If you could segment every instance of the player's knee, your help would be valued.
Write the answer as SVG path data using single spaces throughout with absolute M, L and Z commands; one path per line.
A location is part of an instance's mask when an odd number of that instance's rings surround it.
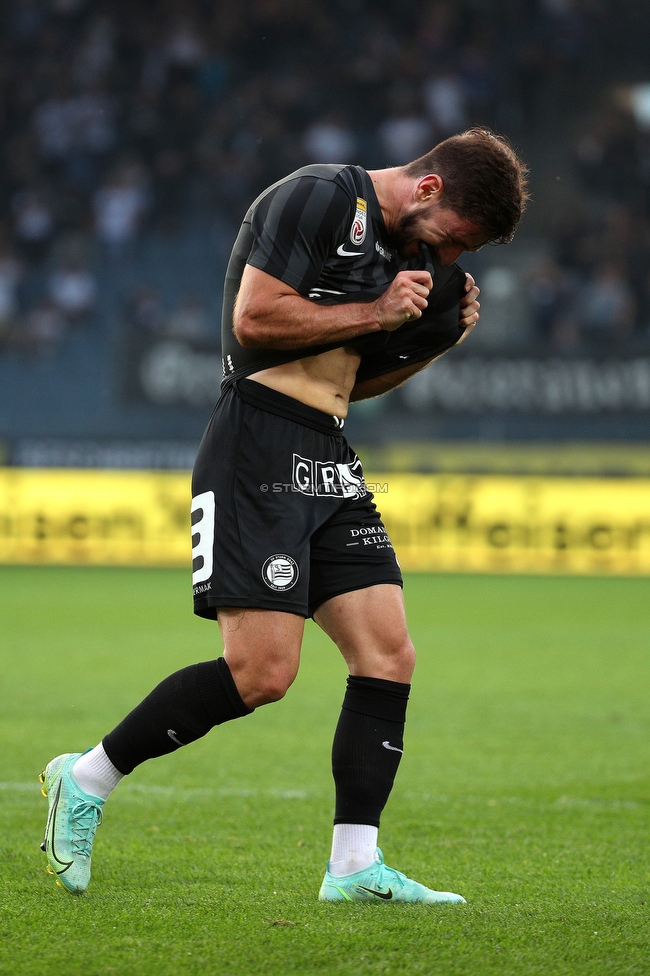
M 286 681 L 282 680 L 281 676 L 271 676 L 260 682 L 255 690 L 251 694 L 252 699 L 255 703 L 254 707 L 279 701 L 285 696 L 291 683 Z
M 280 665 L 279 666 L 265 669 L 258 673 L 248 696 L 249 707 L 256 707 L 281 700 L 286 694 L 296 675 L 295 668 Z
M 415 664 L 415 649 L 407 633 L 400 635 L 382 635 L 381 639 L 362 641 L 356 645 L 341 648 L 352 674 L 362 675 L 407 683 L 411 680 Z
M 407 634 L 402 640 L 395 643 L 390 654 L 388 655 L 392 666 L 402 675 L 412 675 L 415 665 L 416 654 L 414 645 Z
M 384 641 L 376 649 L 372 666 L 375 676 L 401 682 L 410 682 L 415 664 L 415 648 L 407 633 L 402 637 Z

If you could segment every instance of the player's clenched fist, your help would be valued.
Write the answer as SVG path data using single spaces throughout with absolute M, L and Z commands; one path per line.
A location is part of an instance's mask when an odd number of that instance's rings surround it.
M 398 273 L 384 294 L 375 302 L 377 319 L 383 331 L 393 331 L 403 324 L 406 320 L 420 318 L 423 310 L 428 306 L 427 298 L 433 286 L 432 276 L 426 271 L 403 271 Z
M 460 306 L 459 323 L 465 330 L 458 342 L 457 345 L 464 341 L 471 332 L 479 319 L 480 304 L 478 298 L 480 291 L 471 275 L 466 273 L 465 293 L 460 302 Z

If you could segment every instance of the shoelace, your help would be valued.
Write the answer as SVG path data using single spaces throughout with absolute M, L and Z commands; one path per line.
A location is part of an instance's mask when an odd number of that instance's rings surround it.
M 390 886 L 391 883 L 394 883 L 393 879 L 399 882 L 403 888 L 405 882 L 408 880 L 405 874 L 393 868 L 388 867 L 382 862 L 381 866 L 382 870 L 380 872 L 379 877 L 382 884 L 386 887 Z M 385 876 L 388 872 L 392 877 L 388 882 L 385 877 Z
M 92 845 L 97 827 L 102 823 L 103 815 L 101 807 L 93 802 L 83 800 L 75 804 L 71 811 L 71 817 L 73 833 L 72 846 L 71 844 L 73 854 L 91 857 Z

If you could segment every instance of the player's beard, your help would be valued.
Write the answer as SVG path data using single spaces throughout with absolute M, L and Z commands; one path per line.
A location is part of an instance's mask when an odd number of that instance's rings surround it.
M 402 215 L 387 232 L 387 241 L 392 248 L 397 251 L 400 257 L 404 259 L 415 257 L 419 252 L 421 238 L 417 232 L 418 227 L 429 212 L 429 207 L 419 207 L 409 213 Z

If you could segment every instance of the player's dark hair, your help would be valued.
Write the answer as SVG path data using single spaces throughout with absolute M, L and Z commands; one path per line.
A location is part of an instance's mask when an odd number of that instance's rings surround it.
M 506 139 L 485 128 L 476 127 L 442 141 L 428 153 L 407 165 L 404 169 L 409 176 L 419 178 L 433 172 L 441 177 L 444 185 L 443 203 L 460 217 L 471 220 L 489 234 L 491 243 L 506 243 L 511 240 L 529 197 L 527 190 L 527 168 Z

